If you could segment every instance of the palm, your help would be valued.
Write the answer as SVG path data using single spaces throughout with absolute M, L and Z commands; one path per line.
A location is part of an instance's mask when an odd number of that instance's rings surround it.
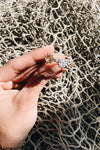
M 11 136 L 11 140 L 13 144 L 13 139 L 17 146 L 18 146 L 25 140 L 26 136 L 34 124 L 36 120 L 37 114 L 37 110 L 36 106 L 30 109 L 26 109 L 26 111 L 24 106 L 24 109 L 20 109 L 18 105 L 17 107 L 14 102 L 15 100 L 15 96 L 16 98 L 19 93 L 19 91 L 17 90 L 9 90 L 5 91 L 2 91 L 0 94 L 0 117 L 1 125 L 0 123 L 1 128 L 4 132 L 3 131 L 3 135 L 5 131 L 6 133 L 10 138 Z M 4 147 L 8 147 L 9 143 L 6 142 L 6 144 L 5 146 L 3 143 Z M 6 140 L 7 137 L 5 137 L 5 139 L 7 142 L 7 138 Z M 18 136 L 17 139 L 14 137 Z M 13 147 L 13 145 L 9 146 L 12 147 Z M 1 135 L 2 137 L 2 134 Z

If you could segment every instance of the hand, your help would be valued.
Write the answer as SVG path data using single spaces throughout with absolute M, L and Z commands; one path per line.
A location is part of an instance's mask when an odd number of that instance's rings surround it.
M 65 70 L 58 67 L 57 63 L 55 62 L 48 64 L 44 61 L 44 58 L 46 54 L 50 53 L 60 58 L 64 58 L 64 55 L 60 54 L 55 54 L 54 51 L 54 47 L 52 46 L 48 46 L 46 47 L 37 49 L 11 60 L 3 66 L 0 69 L 0 144 L 4 147 L 10 148 L 10 147 L 14 148 L 20 146 L 23 142 L 27 136 L 30 130 L 35 123 L 37 116 L 37 103 L 39 95 L 40 92 L 49 79 L 55 79 L 61 76 L 61 72 Z

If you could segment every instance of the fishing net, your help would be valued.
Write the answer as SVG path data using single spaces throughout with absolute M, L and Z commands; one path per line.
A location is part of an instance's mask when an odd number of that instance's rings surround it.
M 55 45 L 55 52 L 61 52 L 65 54 L 68 65 L 68 70 L 64 72 L 61 78 L 54 80 L 49 81 L 43 89 L 40 94 L 38 105 L 38 116 L 37 121 L 35 125 L 30 132 L 26 141 L 26 145 L 21 149 L 26 150 L 100 150 L 100 69 L 100 27 L 100 0 L 1 0 L 0 3 L 0 64 L 3 65 L 9 60 L 16 57 L 21 55 L 33 49 L 51 44 Z

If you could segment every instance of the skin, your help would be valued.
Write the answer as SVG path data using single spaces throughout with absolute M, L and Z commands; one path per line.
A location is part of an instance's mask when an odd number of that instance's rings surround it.
M 55 54 L 54 51 L 54 47 L 52 46 L 48 46 L 46 47 L 40 48 L 32 51 L 21 56 L 11 60 L 4 65 L 4 66 L 0 67 L 0 145 L 1 145 L 6 148 L 14 148 L 20 146 L 23 142 L 27 136 L 31 128 L 32 128 L 36 121 L 37 117 L 37 104 L 39 96 L 39 94 L 47 82 L 51 79 L 55 79 L 61 76 L 61 73 L 66 70 L 64 69 L 59 68 L 59 67 L 56 62 L 50 63 L 52 64 L 47 64 L 44 60 L 45 55 L 49 53 L 54 55 L 54 57 L 60 58 L 64 58 L 64 54 Z

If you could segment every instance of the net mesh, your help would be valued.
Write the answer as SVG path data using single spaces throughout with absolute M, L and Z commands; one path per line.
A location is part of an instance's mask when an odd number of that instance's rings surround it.
M 49 81 L 40 94 L 38 105 L 38 117 L 37 121 L 35 125 L 30 132 L 26 141 L 25 146 L 21 149 L 26 150 L 100 150 L 100 69 L 100 36 L 100 1 L 98 0 L 31 0 L 1 0 L 0 5 L 0 65 L 4 64 L 9 60 L 16 57 L 21 55 L 38 47 L 44 46 L 50 44 L 55 45 L 55 51 L 64 53 L 66 57 L 66 60 L 69 66 L 69 69 L 63 73 L 62 77 L 56 80 Z

